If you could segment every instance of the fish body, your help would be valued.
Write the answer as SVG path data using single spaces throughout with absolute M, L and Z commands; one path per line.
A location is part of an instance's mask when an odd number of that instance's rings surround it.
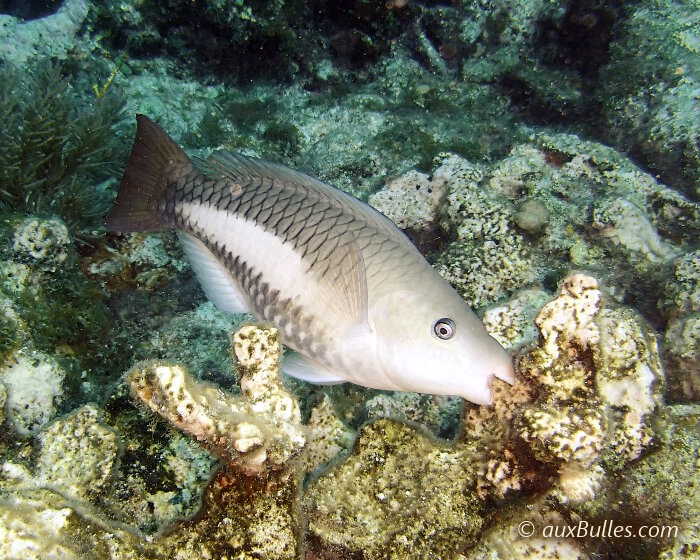
M 315 383 L 351 382 L 373 388 L 459 396 L 481 405 L 491 403 L 491 382 L 494 376 L 512 383 L 515 377 L 510 357 L 488 333 L 460 296 L 440 277 L 399 229 L 389 219 L 362 202 L 310 176 L 280 165 L 244 157 L 227 151 L 215 152 L 208 160 L 193 162 L 157 124 L 138 114 L 137 135 L 115 204 L 105 223 L 113 231 L 142 231 L 175 228 L 207 296 L 220 308 L 231 313 L 249 312 L 279 328 L 285 343 L 297 352 L 284 355 L 283 368 L 287 373 Z

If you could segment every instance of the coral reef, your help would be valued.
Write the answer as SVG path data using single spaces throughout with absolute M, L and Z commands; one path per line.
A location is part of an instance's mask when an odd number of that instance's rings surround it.
M 89 277 L 99 282 L 101 286 L 112 290 L 122 288 L 138 288 L 152 293 L 167 284 L 175 275 L 189 269 L 189 264 L 185 261 L 175 235 L 171 232 L 159 232 L 151 235 L 129 234 L 115 241 L 116 248 L 103 246 L 84 260 L 84 267 Z
M 11 60 L 18 64 L 26 63 L 27 59 L 40 55 L 63 59 L 69 57 L 69 52 L 76 42 L 76 37 L 88 13 L 89 5 L 85 0 L 66 0 L 55 14 L 46 15 L 40 18 L 23 21 L 18 18 L 0 14 L 0 57 L 6 60 Z M 28 7 L 28 11 L 33 8 Z
M 290 70 L 298 67 L 301 57 L 292 55 L 305 47 L 304 35 L 298 36 L 303 31 L 306 12 L 302 6 L 282 0 L 272 2 L 223 0 L 204 1 L 193 7 L 189 1 L 172 1 L 166 6 L 158 2 L 122 2 L 112 1 L 99 4 L 89 17 L 92 27 L 100 33 L 109 32 L 104 42 L 119 49 L 127 45 L 136 54 L 142 56 L 159 48 L 189 63 L 192 69 L 199 67 L 240 76 L 280 74 L 290 75 Z M 252 52 L 265 56 L 269 63 L 266 69 L 252 62 Z M 191 21 L 192 27 L 179 25 L 181 21 Z M 198 27 L 208 29 L 206 34 L 197 32 Z
M 171 321 L 160 329 L 152 333 L 148 340 L 148 344 L 138 350 L 134 355 L 138 358 L 151 358 L 156 357 L 187 365 L 188 371 L 198 378 L 212 380 L 234 392 L 238 392 L 240 388 L 238 372 L 233 366 L 231 354 L 228 349 L 228 333 L 236 331 L 243 324 L 251 319 L 249 315 L 231 316 L 215 308 L 211 302 L 206 302 L 189 311 L 179 314 Z
M 617 199 L 608 202 L 605 206 L 595 208 L 593 216 L 593 227 L 598 229 L 615 244 L 622 245 L 627 252 L 632 255 L 639 254 L 642 259 L 652 263 L 667 261 L 674 257 L 675 251 L 670 245 L 662 240 L 653 226 L 642 210 L 633 203 L 623 199 Z
M 696 405 L 677 405 L 668 408 L 664 415 L 664 424 L 657 436 L 661 445 L 660 450 L 635 464 L 622 483 L 619 491 L 621 500 L 628 504 L 631 511 L 642 523 L 659 527 L 676 528 L 677 534 L 669 531 L 658 540 L 661 547 L 658 557 L 665 560 L 688 558 L 697 555 L 700 550 L 700 490 L 697 483 L 700 472 L 700 439 L 700 408 Z
M 306 439 L 301 426 L 300 412 L 296 400 L 282 387 L 279 377 L 280 340 L 276 330 L 261 330 L 251 326 L 238 330 L 232 341 L 241 371 L 241 397 L 223 394 L 218 388 L 188 377 L 181 367 L 155 363 L 135 367 L 128 375 L 127 379 L 134 393 L 151 409 L 164 417 L 175 426 L 190 434 L 228 463 L 230 468 L 237 467 L 249 475 L 259 473 L 264 469 L 283 465 L 304 446 Z
M 479 484 L 482 494 L 501 497 L 511 491 L 546 482 L 528 477 L 525 464 L 533 459 L 545 465 L 542 475 L 546 476 L 550 467 L 559 473 L 560 483 L 553 493 L 563 501 L 577 501 L 593 491 L 602 466 L 607 472 L 619 470 L 641 455 L 653 439 L 652 421 L 660 406 L 665 381 L 654 334 L 637 314 L 626 308 L 610 308 L 605 306 L 595 278 L 581 274 L 573 274 L 565 279 L 556 298 L 542 307 L 535 321 L 543 339 L 537 347 L 522 355 L 518 366 L 522 377 L 512 390 L 500 393 L 493 409 L 471 408 L 465 412 L 464 438 L 472 439 L 494 434 L 494 443 L 481 451 L 489 468 L 481 471 Z M 495 467 L 509 476 L 494 477 Z M 498 434 L 509 437 L 510 443 L 497 439 Z M 525 456 L 521 450 L 523 443 L 528 447 Z
M 488 308 L 484 313 L 482 320 L 489 334 L 498 340 L 501 345 L 509 351 L 513 351 L 529 345 L 537 340 L 538 333 L 534 320 L 539 310 L 550 298 L 551 294 L 540 288 L 528 288 L 516 293 L 511 299 L 498 305 Z
M 638 169 L 628 160 L 604 145 L 582 140 L 574 135 L 540 133 L 533 142 L 516 145 L 508 156 L 490 166 L 477 165 L 455 156 L 448 157 L 442 164 L 454 169 L 443 208 L 441 226 L 456 242 L 450 244 L 436 259 L 438 270 L 477 308 L 496 302 L 528 284 L 559 279 L 571 269 L 584 268 L 595 270 L 601 279 L 614 288 L 614 295 L 620 301 L 631 298 L 645 302 L 644 313 L 657 313 L 657 301 L 650 295 L 662 290 L 667 281 L 667 269 L 677 257 L 692 262 L 692 237 L 696 234 L 699 214 L 697 205 Z M 528 217 L 522 214 L 527 211 L 537 215 Z
M 430 241 L 440 238 L 437 223 L 442 200 L 448 185 L 439 168 L 432 177 L 414 170 L 407 173 L 396 179 L 388 181 L 385 187 L 369 197 L 368 203 L 388 217 L 400 228 L 405 231 L 423 252 L 428 252 L 431 248 Z
M 529 560 L 535 558 L 539 560 L 588 560 L 590 557 L 582 543 L 578 539 L 552 536 L 548 537 L 541 534 L 541 528 L 548 526 L 565 527 L 568 520 L 564 515 L 548 506 L 543 500 L 511 512 L 487 532 L 480 543 L 461 558 L 468 560 Z M 531 527 L 533 532 L 528 535 Z
M 39 450 L 36 458 L 35 473 L 31 472 L 22 465 L 9 462 L 3 463 L 3 472 L 6 483 L 18 490 L 23 490 L 40 488 L 48 489 L 76 502 L 86 501 L 97 502 L 113 483 L 115 469 L 119 454 L 119 443 L 116 433 L 99 422 L 99 410 L 93 405 L 87 405 L 59 419 L 38 433 Z
M 42 495 L 29 498 L 13 497 L 0 501 L 0 555 L 7 559 L 21 558 L 29 560 L 76 560 L 80 558 L 79 551 L 73 546 L 65 532 L 72 510 L 53 496 Z
M 665 357 L 667 361 L 669 373 L 668 380 L 670 398 L 681 401 L 690 401 L 697 400 L 700 396 L 700 335 L 700 313 L 695 313 L 685 317 L 674 319 L 668 325 L 665 338 Z
M 449 396 L 423 395 L 414 393 L 393 392 L 395 393 L 382 393 L 367 400 L 364 406 L 366 415 L 370 419 L 389 418 L 425 428 L 434 435 L 450 439 L 457 433 L 462 404 L 461 398 Z
M 700 70 L 697 62 L 699 41 L 697 5 L 693 2 L 662 0 L 635 6 L 625 6 L 625 18 L 619 24 L 615 39 L 610 46 L 610 62 L 602 68 L 597 94 L 604 107 L 607 136 L 615 145 L 632 150 L 651 168 L 659 171 L 668 182 L 681 187 L 697 199 L 700 162 L 700 151 L 698 140 L 700 133 L 696 116 Z M 647 54 L 643 57 L 637 56 L 641 49 Z
M 4 423 L 5 418 L 5 414 L 4 409 L 7 398 L 7 394 L 6 389 L 4 383 L 0 382 L 0 424 Z
M 588 557 L 580 540 L 545 536 L 514 538 L 520 523 L 567 525 L 571 513 L 592 520 L 615 499 L 606 477 L 630 466 L 648 448 L 664 382 L 653 337 L 637 314 L 626 308 L 608 307 L 594 278 L 577 273 L 564 280 L 558 296 L 541 308 L 536 321 L 542 340 L 520 360 L 521 377 L 513 388 L 497 382 L 494 407 L 468 407 L 464 414 L 464 430 L 458 441 L 448 444 L 398 421 L 381 418 L 364 425 L 357 436 L 339 419 L 328 396 L 312 409 L 307 427 L 302 425 L 297 400 L 282 387 L 279 375 L 280 337 L 274 329 L 246 326 L 230 337 L 241 377 L 241 395 L 233 395 L 189 375 L 181 367 L 159 363 L 137 364 L 124 378 L 136 397 L 175 426 L 190 434 L 219 457 L 222 465 L 207 485 L 198 517 L 183 522 L 174 503 L 187 498 L 172 491 L 151 491 L 148 501 L 161 530 L 177 522 L 178 531 L 167 531 L 150 539 L 122 524 L 132 517 L 129 502 L 144 503 L 138 493 L 119 498 L 112 492 L 137 489 L 116 466 L 119 452 L 133 448 L 129 434 L 120 447 L 121 432 L 130 428 L 111 413 L 116 429 L 101 423 L 95 406 L 86 406 L 39 431 L 34 473 L 20 462 L 4 461 L 2 474 L 8 495 L 0 505 L 11 531 L 21 531 L 24 538 L 0 534 L 0 548 L 13 538 L 21 546 L 48 554 L 55 546 L 66 557 L 100 558 L 106 548 L 120 551 L 113 558 L 153 558 L 172 555 L 181 559 L 229 556 L 294 559 L 304 547 L 307 558 L 362 554 L 366 558 L 423 558 L 427 555 L 473 558 Z M 203 483 L 201 461 L 180 436 L 169 435 L 163 444 L 149 444 L 150 452 L 165 458 L 181 492 Z M 490 518 L 487 505 L 522 496 L 509 515 Z M 523 314 L 523 294 L 501 308 L 501 313 Z M 36 526 L 43 514 L 59 521 L 57 528 Z M 670 438 L 662 434 L 656 444 L 671 450 Z M 527 489 L 547 490 L 531 502 Z M 91 526 L 90 537 L 70 538 Z M 305 487 L 300 486 L 304 473 L 312 474 Z M 687 543 L 687 533 L 670 548 Z M 677 422 L 669 422 L 669 430 L 679 430 Z M 622 519 L 635 513 L 623 509 Z M 94 554 L 83 554 L 88 543 Z
M 689 313 L 695 313 L 700 312 L 700 251 L 691 251 L 680 257 L 674 263 L 673 276 L 667 281 L 662 300 L 659 304 L 665 313 L 672 317 Z
M 4 101 L 0 155 L 0 349 L 0 557 L 45 559 L 358 558 L 689 558 L 698 554 L 697 475 L 700 313 L 697 117 L 697 5 L 682 0 L 624 3 L 483 0 L 479 2 L 310 2 L 239 0 L 111 1 L 5 4 L 18 17 L 0 16 L 0 95 Z M 396 221 L 481 315 L 489 331 L 513 354 L 519 376 L 514 386 L 495 381 L 493 407 L 475 407 L 449 397 L 373 391 L 345 384 L 326 389 L 279 377 L 280 337 L 271 329 L 244 326 L 247 316 L 225 316 L 205 301 L 171 232 L 104 236 L 101 221 L 129 146 L 121 107 L 153 116 L 196 157 L 219 147 L 286 163 L 320 177 L 370 202 Z M 522 535 L 519 527 L 595 523 L 611 518 L 624 525 L 678 525 L 679 534 L 647 541 Z
M 38 485 L 50 487 L 64 495 L 78 500 L 85 499 L 92 501 L 97 500 L 109 485 L 113 482 L 115 465 L 119 454 L 118 438 L 114 431 L 99 423 L 99 410 L 91 405 L 87 405 L 54 422 L 39 434 L 38 439 L 40 446 L 36 464 Z M 78 461 L 75 454 L 79 454 Z
M 69 234 L 71 230 L 58 218 L 31 215 L 23 218 L 16 216 L 6 219 L 0 229 L 0 237 L 8 241 L 0 246 L 0 298 L 4 328 L 9 333 L 2 341 L 4 358 L 24 363 L 19 355 L 29 359 L 36 355 L 42 363 L 49 362 L 64 372 L 65 381 L 59 391 L 66 394 L 73 407 L 102 398 L 104 380 L 111 376 L 115 378 L 114 367 L 127 367 L 129 356 L 124 350 L 129 337 L 118 333 L 118 321 L 107 303 L 107 295 L 80 270 L 80 257 Z M 37 385 L 23 390 L 40 392 L 43 385 Z M 53 386 L 57 392 L 56 383 L 47 382 L 43 388 L 48 391 Z M 54 409 L 48 406 L 46 412 Z
M 541 394 L 550 393 L 536 405 L 525 409 L 520 434 L 525 441 L 536 439 L 540 458 L 546 461 L 574 462 L 588 468 L 602 452 L 605 463 L 618 468 L 638 457 L 651 440 L 650 416 L 661 402 L 665 379 L 659 358 L 656 339 L 640 317 L 629 309 L 602 308 L 601 294 L 594 278 L 576 274 L 564 280 L 558 297 L 541 309 L 536 321 L 544 340 L 541 347 L 524 356 L 519 369 L 527 379 L 536 379 Z M 558 412 L 552 415 L 547 408 L 556 405 Z M 547 429 L 555 438 L 547 438 Z M 570 406 L 562 409 L 567 400 Z
M 181 523 L 180 529 L 149 542 L 145 536 L 112 520 L 126 517 L 110 489 L 123 487 L 115 468 L 121 448 L 117 433 L 99 421 L 97 408 L 89 405 L 62 418 L 40 432 L 35 474 L 19 463 L 4 462 L 2 470 L 3 481 L 12 494 L 0 503 L 6 531 L 0 534 L 0 550 L 37 558 L 104 558 L 110 548 L 112 558 L 148 559 L 166 556 L 183 559 L 235 555 L 265 558 L 296 558 L 299 540 L 298 493 L 295 471 L 284 467 L 293 462 L 306 441 L 296 401 L 282 388 L 279 376 L 280 345 L 277 330 L 243 327 L 231 338 L 242 374 L 243 395 L 229 398 L 225 393 L 187 376 L 180 368 L 154 365 L 135 367 L 125 378 L 140 398 L 221 454 L 224 465 L 207 487 L 202 506 L 207 515 L 197 520 Z M 186 487 L 186 467 L 193 469 L 197 458 L 175 439 L 173 445 L 191 456 L 171 465 Z M 153 497 L 152 508 L 167 507 L 170 496 Z M 315 439 L 327 445 L 333 437 L 328 433 Z M 219 436 L 229 437 L 232 441 L 220 441 Z M 107 514 L 99 509 L 108 505 Z M 87 505 L 90 500 L 100 507 Z M 150 392 L 143 383 L 148 380 Z M 81 535 L 89 527 L 89 534 Z
M 325 394 L 323 400 L 313 408 L 307 425 L 308 431 L 308 442 L 304 453 L 301 458 L 301 470 L 312 474 L 331 461 L 335 461 L 351 448 L 354 442 L 356 433 L 342 422 L 335 413 L 331 399 Z
M 510 226 L 510 215 L 506 205 L 479 186 L 484 177 L 483 169 L 459 157 L 449 156 L 442 163 L 442 173 L 450 178 L 443 221 L 443 227 L 457 238 L 437 259 L 436 266 L 441 275 L 456 288 L 461 295 L 474 307 L 481 308 L 526 285 L 536 279 L 536 272 L 531 262 L 528 249 L 521 235 Z
M 663 293 L 658 303 L 659 308 L 669 320 L 665 335 L 664 354 L 668 370 L 669 398 L 679 401 L 697 400 L 700 395 L 700 355 L 698 351 L 700 344 L 700 251 L 691 251 L 674 260 L 673 272 L 668 279 L 664 287 Z
M 567 272 L 570 268 L 585 267 L 603 270 L 606 282 L 615 283 L 620 300 L 630 291 L 641 298 L 647 291 L 659 290 L 669 263 L 689 249 L 698 219 L 698 206 L 640 171 L 614 151 L 602 145 L 584 141 L 572 135 L 540 133 L 535 142 L 514 147 L 509 156 L 489 167 L 474 164 L 455 155 L 444 157 L 435 174 L 447 182 L 446 200 L 439 211 L 442 215 L 440 226 L 453 241 L 436 258 L 436 268 L 475 307 L 480 309 L 527 285 L 545 279 L 555 271 Z M 641 284 L 638 280 L 640 274 L 646 278 Z
M 67 260 L 72 253 L 73 248 L 68 230 L 62 221 L 55 218 L 43 220 L 33 216 L 27 217 L 14 231 L 12 253 L 20 262 L 24 261 L 44 271 L 53 272 Z

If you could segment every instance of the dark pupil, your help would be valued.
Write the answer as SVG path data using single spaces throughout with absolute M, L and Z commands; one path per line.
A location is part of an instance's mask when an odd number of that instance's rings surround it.
M 440 333 L 443 335 L 447 335 L 449 332 L 448 328 L 445 326 L 441 326 L 440 329 Z

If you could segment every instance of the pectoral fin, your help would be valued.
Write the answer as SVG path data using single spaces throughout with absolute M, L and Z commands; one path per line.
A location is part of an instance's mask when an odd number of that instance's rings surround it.
M 315 384 L 337 384 L 347 381 L 335 373 L 328 371 L 305 356 L 293 350 L 286 349 L 282 361 L 282 371 L 290 376 Z
M 205 244 L 192 235 L 184 232 L 178 232 L 182 247 L 208 299 L 218 308 L 225 312 L 233 314 L 246 313 L 252 313 L 252 309 L 248 301 L 229 272 L 218 260 Z

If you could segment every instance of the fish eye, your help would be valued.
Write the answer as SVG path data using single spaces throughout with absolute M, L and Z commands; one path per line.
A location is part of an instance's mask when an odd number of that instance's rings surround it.
M 436 336 L 443 340 L 449 340 L 454 336 L 456 328 L 453 320 L 449 318 L 440 318 L 434 323 L 433 330 Z

